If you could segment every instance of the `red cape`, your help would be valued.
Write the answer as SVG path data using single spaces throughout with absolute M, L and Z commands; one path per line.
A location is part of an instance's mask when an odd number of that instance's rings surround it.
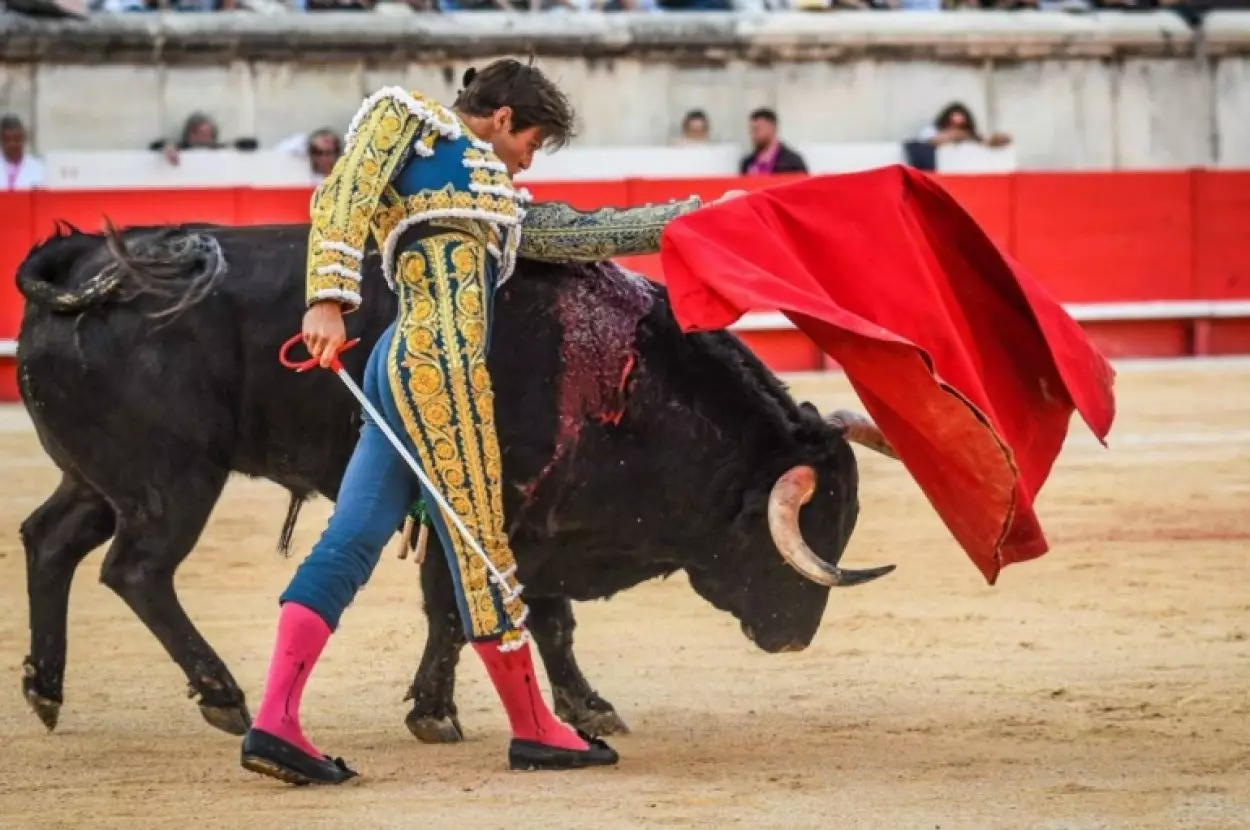
M 896 166 L 862 173 L 819 177 L 758 191 L 684 216 L 671 223 L 662 237 L 662 265 L 674 312 L 684 331 L 723 329 L 749 311 L 781 311 L 841 366 L 864 405 L 952 533 L 991 585 L 1005 565 L 1038 557 L 1049 549 L 1032 505 L 1063 444 L 1072 412 L 1077 410 L 1100 441 L 1108 435 L 1114 415 L 1113 370 L 1064 309 L 1002 252 L 948 193 L 924 174 Z

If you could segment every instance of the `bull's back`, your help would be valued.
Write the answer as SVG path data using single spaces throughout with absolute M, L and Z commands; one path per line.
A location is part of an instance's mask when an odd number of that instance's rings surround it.
M 297 376 L 277 363 L 280 344 L 300 328 L 303 306 L 303 266 L 307 226 L 239 228 L 201 226 L 191 231 L 215 238 L 227 265 L 220 279 L 205 296 L 173 318 L 153 318 L 169 298 L 119 291 L 78 313 L 63 313 L 29 301 L 19 335 L 18 363 L 21 393 L 46 449 L 62 469 L 109 469 L 142 462 L 146 448 L 163 446 L 213 465 L 310 490 L 337 483 L 344 457 L 340 446 L 350 442 L 351 405 L 328 373 Z M 103 236 L 77 234 L 49 242 L 38 254 L 39 278 L 66 294 L 87 284 L 112 263 Z M 126 230 L 127 242 L 150 230 Z

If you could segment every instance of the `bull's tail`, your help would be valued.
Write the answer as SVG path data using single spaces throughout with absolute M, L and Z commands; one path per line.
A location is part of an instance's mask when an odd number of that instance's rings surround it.
M 167 228 L 129 242 L 111 223 L 106 221 L 105 234 L 109 250 L 116 264 L 113 270 L 121 280 L 121 287 L 129 292 L 129 299 L 146 294 L 164 302 L 163 306 L 149 315 L 153 317 L 175 317 L 203 300 L 219 283 L 227 271 L 226 259 L 217 239 L 210 234 L 193 232 L 180 228 Z
M 38 245 L 21 264 L 16 275 L 16 285 L 28 303 L 60 312 L 76 312 L 94 304 L 113 291 L 116 285 L 106 285 L 104 280 L 94 278 L 81 287 L 69 289 L 60 284 L 60 278 L 71 269 L 79 257 L 90 251 L 94 244 L 92 236 L 83 233 L 68 223 L 58 222 L 54 236 Z
M 179 227 L 158 229 L 127 240 L 123 233 L 106 220 L 104 237 L 112 261 L 81 285 L 69 287 L 59 284 L 57 279 L 84 241 L 93 237 L 74 233 L 67 239 L 47 243 L 29 257 L 18 272 L 17 286 L 29 302 L 62 313 L 77 313 L 111 299 L 124 302 L 143 296 L 155 297 L 159 306 L 149 315 L 156 318 L 175 317 L 204 299 L 219 283 L 227 271 L 227 264 L 219 243 L 211 234 L 190 231 Z

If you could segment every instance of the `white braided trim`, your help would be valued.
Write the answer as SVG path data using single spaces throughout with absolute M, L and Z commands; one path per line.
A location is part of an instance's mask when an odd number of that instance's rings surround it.
M 497 261 L 501 256 L 501 252 L 499 248 L 493 243 L 487 243 L 487 250 Z
M 344 243 L 331 241 L 322 241 L 320 244 L 320 250 L 328 250 L 335 251 L 354 258 L 358 260 L 363 260 L 364 252 L 353 248 Z
M 469 188 L 472 192 L 492 195 L 507 198 L 513 201 L 520 201 L 520 194 L 515 190 L 509 187 L 502 185 L 485 185 L 474 183 L 470 183 Z
M 367 116 L 370 110 L 381 100 L 389 97 L 405 105 L 414 116 L 435 129 L 447 139 L 459 139 L 463 133 L 460 128 L 459 120 L 446 108 L 433 102 L 422 102 L 415 99 L 409 92 L 398 86 L 391 86 L 379 90 L 367 98 L 350 123 L 344 142 L 344 154 L 346 155 L 361 123 Z
M 529 203 L 533 201 L 532 195 L 527 188 L 522 187 L 516 191 L 516 197 L 520 202 Z
M 531 636 L 527 629 L 519 629 L 521 635 L 511 642 L 501 642 L 498 647 L 500 652 L 506 653 L 519 650 L 531 642 Z M 523 614 L 522 621 L 528 614 L 528 606 Z
M 486 141 L 470 136 L 469 139 L 473 147 L 485 153 L 494 153 L 494 148 L 492 144 Z
M 383 274 L 389 287 L 394 291 L 393 259 L 398 241 L 403 232 L 414 225 L 436 218 L 456 218 L 475 219 L 507 226 L 514 226 L 520 221 L 520 217 L 513 217 L 476 208 L 441 208 L 427 211 L 417 215 L 408 217 L 401 221 L 388 236 L 383 247 Z
M 358 306 L 362 303 L 362 298 L 360 294 L 356 292 L 342 289 L 332 288 L 334 289 L 322 289 L 312 294 L 311 302 L 332 299 L 350 304 L 353 308 Z
M 327 264 L 316 269 L 316 274 L 323 275 L 336 274 L 344 278 L 357 283 L 361 282 L 361 275 L 356 271 L 337 263 Z
M 476 159 L 471 159 L 466 157 L 462 160 L 465 167 L 473 169 L 485 169 L 501 173 L 507 173 L 507 167 L 502 162 L 485 159 L 480 160 Z

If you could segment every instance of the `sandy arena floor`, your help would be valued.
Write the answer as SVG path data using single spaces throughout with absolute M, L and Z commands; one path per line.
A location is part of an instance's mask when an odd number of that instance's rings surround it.
M 406 733 L 402 699 L 425 635 L 414 567 L 388 554 L 313 678 L 304 708 L 312 737 L 359 766 L 364 780 L 338 790 L 294 790 L 240 770 L 237 740 L 210 729 L 185 697 L 183 676 L 139 622 L 96 578 L 103 549 L 85 562 L 72 596 L 66 702 L 58 732 L 47 735 L 18 693 L 20 664 L 27 647 L 24 557 L 17 536 L 18 523 L 50 493 L 57 478 L 19 408 L 0 409 L 0 643 L 7 672 L 0 684 L 4 774 L 0 780 L 0 827 L 146 828 L 591 827 L 980 828 L 1248 828 L 1250 812 L 1250 363 L 1236 362 L 1198 368 L 1122 369 L 1119 382 L 1120 419 L 1105 452 L 1079 423 L 1038 507 L 1053 550 L 1039 562 L 1010 567 L 995 589 L 986 586 L 899 466 L 862 452 L 863 513 L 847 564 L 900 563 L 899 572 L 869 587 L 835 592 L 820 638 L 807 653 L 771 656 L 753 650 L 732 619 L 706 606 L 680 579 L 641 587 L 613 602 L 579 606 L 578 652 L 587 674 L 635 731 L 614 741 L 625 758 L 617 770 L 523 776 L 505 771 L 506 722 L 477 662 L 466 652 L 458 693 L 469 741 L 457 746 L 424 747 Z M 234 481 L 178 584 L 190 614 L 256 702 L 271 644 L 276 596 L 296 564 L 273 553 L 286 498 L 275 485 Z M 854 402 L 843 380 L 803 378 L 794 389 L 825 407 Z M 308 550 L 329 510 L 321 502 L 306 512 L 297 535 L 298 551 Z

